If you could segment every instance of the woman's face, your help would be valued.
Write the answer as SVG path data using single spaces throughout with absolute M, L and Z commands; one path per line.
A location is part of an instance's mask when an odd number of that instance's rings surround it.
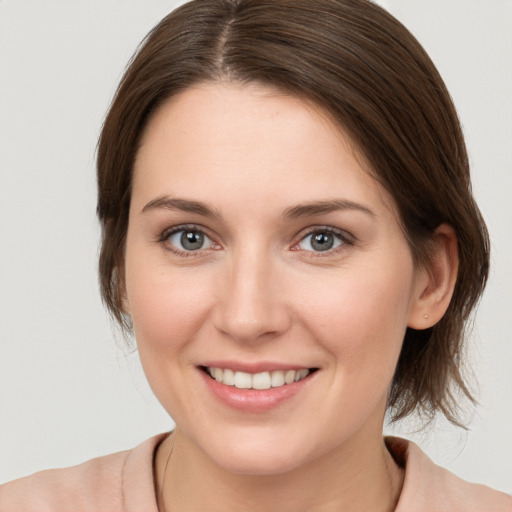
M 319 109 L 263 86 L 215 85 L 206 84 L 193 87 L 164 104 L 149 122 L 136 160 L 125 257 L 126 309 L 132 317 L 141 360 L 151 387 L 184 436 L 219 466 L 242 473 L 280 473 L 314 460 L 380 442 L 386 399 L 408 322 L 417 311 L 425 276 L 415 268 L 392 197 L 364 170 L 348 139 Z

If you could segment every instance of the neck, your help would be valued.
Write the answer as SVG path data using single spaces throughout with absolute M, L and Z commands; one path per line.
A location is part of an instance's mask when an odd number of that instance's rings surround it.
M 357 439 L 352 441 L 350 446 L 345 446 L 305 465 L 283 474 L 271 475 L 248 475 L 232 473 L 217 465 L 186 435 L 178 430 L 161 444 L 158 450 L 155 465 L 159 512 L 202 511 L 206 508 L 212 512 L 254 512 L 274 510 L 278 507 L 281 512 L 304 510 L 319 512 L 363 511 L 368 512 L 392 512 L 395 508 L 403 484 L 403 471 L 396 464 L 386 448 L 380 435 L 375 437 L 372 443 L 368 443 L 367 437 L 359 443 Z

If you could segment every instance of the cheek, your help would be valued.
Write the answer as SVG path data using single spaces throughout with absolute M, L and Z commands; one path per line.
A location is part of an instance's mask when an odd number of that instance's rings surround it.
M 139 356 L 147 379 L 155 395 L 169 414 L 176 413 L 175 422 L 181 419 L 179 412 L 185 410 L 190 413 L 195 405 L 186 399 L 188 395 L 181 391 L 186 384 L 187 371 L 190 367 L 191 355 L 195 340 L 201 337 L 200 331 L 208 314 L 208 305 L 211 299 L 211 294 L 207 282 L 198 275 L 188 275 L 182 272 L 170 272 L 168 268 L 161 265 L 134 265 L 131 272 L 127 267 L 127 292 Z
M 179 270 L 171 272 L 167 264 L 159 262 L 138 265 L 135 260 L 133 265 L 127 264 L 126 278 L 127 282 L 127 294 L 137 343 L 141 352 L 150 351 L 159 353 L 172 352 L 183 346 L 196 336 L 208 311 L 208 305 L 211 301 L 212 294 L 207 280 L 202 277 L 201 273 L 188 270 L 184 272 Z
M 366 383 L 376 380 L 391 380 L 401 347 L 407 325 L 412 293 L 412 264 L 404 260 L 404 266 L 379 271 L 374 267 L 352 269 L 346 272 L 344 276 L 326 282 L 321 293 L 308 294 L 302 302 L 303 311 L 308 313 L 301 316 L 309 321 L 308 329 L 313 332 L 318 343 L 322 344 L 341 369 L 339 373 L 340 378 L 349 378 Z

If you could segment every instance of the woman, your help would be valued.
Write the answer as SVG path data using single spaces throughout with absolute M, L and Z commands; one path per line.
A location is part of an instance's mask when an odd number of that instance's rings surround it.
M 43 473 L 0 487 L 0 510 L 274 510 L 512 510 L 511 498 L 484 487 L 466 483 L 433 464 L 413 443 L 381 436 L 386 409 L 398 420 L 417 410 L 430 417 L 439 411 L 456 424 L 458 395 L 471 396 L 459 369 L 464 324 L 482 292 L 488 273 L 488 241 L 485 227 L 471 194 L 466 153 L 456 114 L 439 75 L 421 47 L 396 20 L 374 5 L 363 0 L 227 1 L 192 1 L 165 18 L 149 35 L 124 76 L 103 127 L 98 150 L 98 212 L 103 230 L 100 274 L 104 301 L 121 325 L 135 334 L 143 367 L 157 397 L 176 423 L 175 432 L 150 439 L 132 451 L 93 460 L 75 468 Z

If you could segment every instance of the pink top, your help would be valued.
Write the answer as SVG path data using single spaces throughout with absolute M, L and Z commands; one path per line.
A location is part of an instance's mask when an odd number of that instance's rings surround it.
M 147 440 L 132 450 L 117 453 L 94 459 L 70 468 L 43 471 L 0 486 L 0 512 L 157 512 L 157 508 L 153 481 L 153 459 L 156 447 L 169 434 L 161 434 Z M 395 512 L 512 512 L 512 497 L 482 485 L 472 484 L 460 479 L 448 471 L 434 464 L 414 443 L 398 438 L 387 438 L 386 442 L 396 461 L 405 467 L 404 486 Z

